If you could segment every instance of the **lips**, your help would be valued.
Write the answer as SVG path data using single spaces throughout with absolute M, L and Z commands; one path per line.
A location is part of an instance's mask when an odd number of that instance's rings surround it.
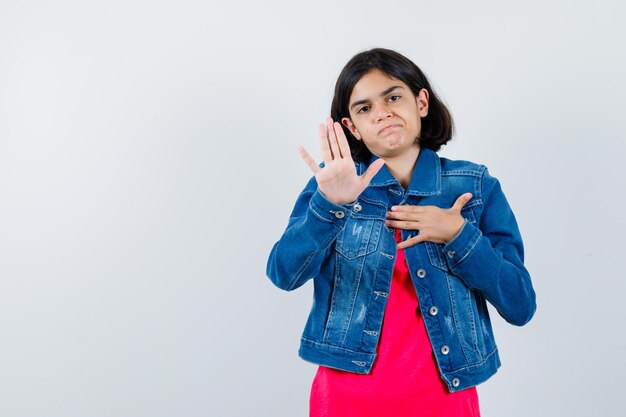
M 389 125 L 381 129 L 378 133 L 381 134 L 386 132 L 390 130 L 395 127 L 400 126 L 397 124 L 392 124 L 394 125 Z

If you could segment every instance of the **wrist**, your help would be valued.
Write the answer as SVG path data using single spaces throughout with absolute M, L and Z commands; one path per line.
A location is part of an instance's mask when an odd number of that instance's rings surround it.
M 449 237 L 444 243 L 447 244 L 451 242 L 457 237 L 459 236 L 464 227 L 466 222 L 465 218 L 461 217 L 457 227 L 455 227 L 453 231 Z
M 331 202 L 338 205 L 351 205 L 355 203 L 357 201 L 358 197 L 351 200 L 349 199 L 338 199 L 334 197 L 330 197 L 320 190 L 319 189 L 320 194 L 326 199 Z

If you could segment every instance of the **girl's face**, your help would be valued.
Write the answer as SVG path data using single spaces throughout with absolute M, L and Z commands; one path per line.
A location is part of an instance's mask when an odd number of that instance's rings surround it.
M 373 69 L 365 74 L 356 84 L 349 99 L 349 108 L 350 118 L 344 117 L 341 121 L 352 133 L 358 140 L 362 140 L 371 153 L 381 158 L 397 157 L 412 149 L 420 146 L 415 142 L 421 131 L 421 118 L 426 116 L 428 112 L 428 91 L 424 89 L 420 90 L 419 95 L 415 97 L 407 84 L 377 69 Z

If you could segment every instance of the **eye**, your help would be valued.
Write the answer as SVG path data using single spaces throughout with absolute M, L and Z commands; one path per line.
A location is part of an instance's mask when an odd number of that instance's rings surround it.
M 368 106 L 364 106 L 360 108 L 357 112 L 358 113 L 362 113 L 364 109 L 366 109 L 370 107 Z
M 388 101 L 397 101 L 402 96 L 397 95 L 393 95 L 388 98 Z

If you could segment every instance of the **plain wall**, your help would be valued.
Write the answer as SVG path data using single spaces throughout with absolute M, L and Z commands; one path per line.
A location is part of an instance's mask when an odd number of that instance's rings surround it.
M 624 301 L 626 286 L 623 272 L 626 134 L 624 108 L 626 62 L 623 51 L 625 5 L 618 1 L 321 1 L 309 2 L 279 1 L 0 1 L 0 416 L 191 416 L 307 416 L 309 390 L 316 366 L 297 358 L 298 343 L 312 300 L 312 283 L 290 293 L 276 289 L 265 275 L 267 255 L 285 228 L 295 199 L 311 175 L 295 148 L 301 143 L 319 160 L 317 125 L 328 115 L 334 82 L 344 64 L 357 52 L 378 46 L 398 50 L 420 65 L 452 112 L 458 133 L 440 155 L 485 164 L 501 182 L 520 226 L 539 305 L 535 318 L 523 328 L 510 326 L 491 309 L 503 367 L 478 389 L 483 417 L 625 415 L 621 391 L 625 370 Z

